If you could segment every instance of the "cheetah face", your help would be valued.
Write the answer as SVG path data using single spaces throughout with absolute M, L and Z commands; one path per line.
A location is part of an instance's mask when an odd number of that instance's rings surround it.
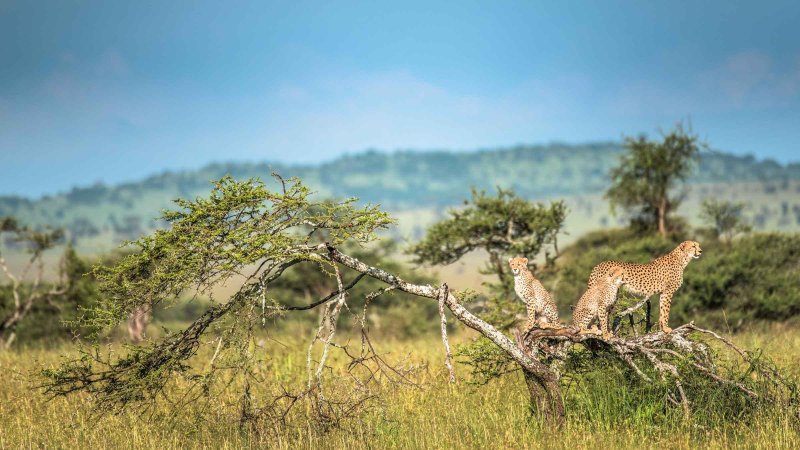
M 694 259 L 698 259 L 702 254 L 702 250 L 699 243 L 695 241 L 685 241 L 679 245 L 682 252 L 683 252 L 688 256 Z
M 527 268 L 528 259 L 524 257 L 516 257 L 512 258 L 509 258 L 509 264 L 514 275 L 515 276 L 519 275 L 520 271 Z

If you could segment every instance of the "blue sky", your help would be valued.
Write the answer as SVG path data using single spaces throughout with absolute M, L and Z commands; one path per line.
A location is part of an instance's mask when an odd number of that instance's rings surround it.
M 800 2 L 677 1 L 563 2 L 370 2 L 38 1 L 0 0 L 0 194 L 42 195 L 101 180 L 109 183 L 135 179 L 164 169 L 193 168 L 219 160 L 314 162 L 369 148 L 466 149 L 552 141 L 581 142 L 618 139 L 624 134 L 652 133 L 689 117 L 695 129 L 717 149 L 789 162 L 800 158 Z

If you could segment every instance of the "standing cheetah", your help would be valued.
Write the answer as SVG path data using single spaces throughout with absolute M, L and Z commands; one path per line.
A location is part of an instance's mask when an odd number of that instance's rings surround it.
M 579 334 L 602 334 L 603 340 L 608 340 L 612 335 L 608 327 L 608 315 L 616 300 L 618 290 L 623 281 L 624 270 L 619 267 L 613 267 L 600 279 L 595 281 L 580 298 L 573 313 L 572 324 L 577 329 Z M 600 327 L 599 331 L 594 325 L 590 330 L 589 326 L 596 317 Z
M 544 287 L 539 280 L 536 279 L 527 267 L 528 259 L 523 257 L 509 258 L 509 264 L 514 275 L 515 291 L 521 300 L 526 304 L 528 319 L 524 331 L 526 332 L 535 327 L 544 328 L 560 328 L 557 306 L 549 293 Z
M 673 331 L 668 326 L 669 315 L 672 297 L 683 282 L 683 271 L 691 260 L 699 258 L 702 253 L 700 245 L 697 241 L 685 241 L 670 252 L 657 258 L 647 264 L 640 264 L 612 261 L 605 261 L 594 267 L 590 276 L 589 283 L 590 287 L 599 280 L 612 268 L 617 267 L 624 269 L 623 283 L 627 291 L 635 295 L 645 298 L 660 292 L 659 328 L 665 333 Z

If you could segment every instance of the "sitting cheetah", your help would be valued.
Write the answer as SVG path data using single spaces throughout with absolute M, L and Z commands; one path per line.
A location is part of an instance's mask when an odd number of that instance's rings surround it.
M 524 331 L 526 332 L 535 327 L 544 328 L 560 328 L 557 306 L 549 293 L 544 287 L 539 280 L 536 279 L 527 267 L 528 259 L 523 257 L 509 258 L 509 264 L 514 275 L 515 291 L 521 300 L 526 304 L 528 319 Z
M 695 241 L 684 241 L 672 251 L 645 264 L 640 264 L 612 261 L 605 261 L 594 267 L 590 276 L 589 283 L 590 287 L 599 280 L 612 268 L 617 267 L 624 269 L 623 284 L 628 292 L 645 298 L 660 292 L 659 328 L 665 333 L 673 331 L 668 326 L 669 312 L 673 295 L 682 284 L 683 280 L 683 271 L 690 261 L 701 257 L 702 251 L 699 243 Z
M 612 267 L 602 279 L 595 281 L 580 298 L 574 311 L 572 321 L 573 327 L 577 329 L 579 334 L 602 334 L 603 340 L 607 340 L 613 336 L 608 327 L 608 313 L 615 303 L 618 290 L 623 281 L 624 270 L 619 267 Z M 590 330 L 589 326 L 597 317 L 600 327 L 599 331 L 594 325 Z

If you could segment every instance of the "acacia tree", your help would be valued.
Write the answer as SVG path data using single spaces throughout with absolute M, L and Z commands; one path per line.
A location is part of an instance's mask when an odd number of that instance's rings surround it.
M 670 214 L 679 206 L 681 198 L 673 193 L 679 182 L 687 178 L 699 157 L 701 149 L 706 147 L 691 130 L 685 130 L 680 122 L 670 133 L 663 135 L 661 142 L 651 141 L 644 134 L 636 138 L 626 137 L 624 143 L 625 152 L 621 157 L 619 165 L 610 171 L 611 185 L 604 196 L 609 200 L 613 211 L 618 207 L 622 207 L 649 228 L 656 230 L 661 236 L 665 237 L 670 228 Z
M 59 310 L 56 300 L 67 292 L 70 278 L 65 279 L 65 268 L 62 263 L 59 281 L 53 284 L 46 283 L 44 279 L 45 271 L 44 253 L 57 245 L 63 238 L 64 234 L 61 229 L 37 231 L 19 224 L 14 218 L 6 217 L 0 221 L 0 237 L 22 248 L 30 256 L 20 272 L 16 273 L 12 270 L 1 251 L 0 254 L 0 269 L 8 281 L 4 287 L 9 294 L 7 299 L 0 297 L 0 342 L 0 348 L 9 348 L 16 339 L 18 325 L 28 317 L 34 307 L 45 304 Z M 9 305 L 5 305 L 6 300 L 10 300 Z
M 551 423 L 562 424 L 565 412 L 557 361 L 564 362 L 570 345 L 538 345 L 542 339 L 604 347 L 642 377 L 655 382 L 657 376 L 678 388 L 685 411 L 690 407 L 682 389 L 683 372 L 691 371 L 751 399 L 765 399 L 769 393 L 755 390 L 752 378 L 732 379 L 719 372 L 706 345 L 688 338 L 689 333 L 705 332 L 692 326 L 678 327 L 669 335 L 657 334 L 604 342 L 563 329 L 550 336 L 518 336 L 516 342 L 468 310 L 461 301 L 463 296 L 443 283 L 438 285 L 412 283 L 384 269 L 369 264 L 340 250 L 350 242 L 363 245 L 375 240 L 375 233 L 393 223 L 387 214 L 373 206 L 357 207 L 352 199 L 335 203 L 313 201 L 310 191 L 296 179 L 285 181 L 277 176 L 280 188 L 276 193 L 254 180 L 238 182 L 228 177 L 216 182 L 209 198 L 176 202 L 181 209 L 163 214 L 171 226 L 132 243 L 138 251 L 123 258 L 116 267 L 98 267 L 95 271 L 105 298 L 89 319 L 94 325 L 115 326 L 136 308 L 177 301 L 186 290 L 208 294 L 215 284 L 237 275 L 245 280 L 238 292 L 212 305 L 183 330 L 130 349 L 126 355 L 103 354 L 97 349 L 83 349 L 81 356 L 43 371 L 45 392 L 54 396 L 88 391 L 101 410 L 119 411 L 128 408 L 147 408 L 163 400 L 177 409 L 203 410 L 221 389 L 240 388 L 241 421 L 269 420 L 277 425 L 283 423 L 293 405 L 307 403 L 318 422 L 330 427 L 377 394 L 370 388 L 381 379 L 405 381 L 407 372 L 387 364 L 371 344 L 365 320 L 370 301 L 395 290 L 438 303 L 442 322 L 441 333 L 451 382 L 455 381 L 447 337 L 445 307 L 461 323 L 478 332 L 524 374 L 534 409 Z M 255 339 L 268 318 L 276 318 L 292 311 L 322 308 L 319 326 L 309 345 L 307 357 L 307 381 L 300 391 L 292 391 L 258 374 L 259 361 L 269 355 L 257 354 Z M 334 291 L 306 305 L 289 305 L 271 290 L 273 284 L 296 265 L 313 261 L 337 283 Z M 336 341 L 337 324 L 341 311 L 347 307 L 349 292 L 365 278 L 371 278 L 382 286 L 365 295 L 359 344 L 353 345 Z M 329 354 L 337 350 L 348 358 L 352 390 L 326 388 Z M 211 360 L 197 361 L 200 347 L 208 347 Z M 358 274 L 346 280 L 344 268 Z
M 544 252 L 545 266 L 551 266 L 558 254 L 558 234 L 561 230 L 568 210 L 562 201 L 554 202 L 547 206 L 518 197 L 513 191 L 499 188 L 496 196 L 491 196 L 482 191 L 472 190 L 472 196 L 461 209 L 453 209 L 448 212 L 449 217 L 432 225 L 422 240 L 408 249 L 408 253 L 414 256 L 414 262 L 418 264 L 445 265 L 454 263 L 470 252 L 482 250 L 488 254 L 488 262 L 480 272 L 497 276 L 497 283 L 489 285 L 492 290 L 506 297 L 513 295 L 513 277 L 507 267 L 507 257 L 512 256 L 526 256 L 532 261 L 540 252 Z
M 751 228 L 744 220 L 742 213 L 746 205 L 742 202 L 734 203 L 734 202 L 711 199 L 705 199 L 701 206 L 701 216 L 705 221 L 711 225 L 714 233 L 717 238 L 722 238 L 729 243 L 736 234 L 749 232 Z

